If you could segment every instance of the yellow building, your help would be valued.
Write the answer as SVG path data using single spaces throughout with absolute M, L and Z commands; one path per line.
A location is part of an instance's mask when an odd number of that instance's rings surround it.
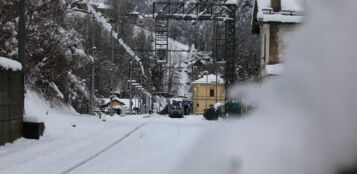
M 112 108 L 116 109 L 120 109 L 121 107 L 125 105 L 125 103 L 124 103 L 117 98 L 113 98 L 111 104 L 110 104 Z
M 201 78 L 193 82 L 192 81 L 193 96 L 192 94 L 193 109 L 193 113 L 196 114 L 202 114 L 206 108 L 208 108 L 212 105 L 216 104 L 217 103 L 224 103 L 225 99 L 225 91 L 224 80 L 218 76 L 216 80 L 216 75 L 205 75 Z

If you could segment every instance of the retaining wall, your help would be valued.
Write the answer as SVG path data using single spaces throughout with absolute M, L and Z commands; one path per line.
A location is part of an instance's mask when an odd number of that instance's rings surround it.
M 24 109 L 24 101 L 23 76 L 21 71 L 16 71 L 2 70 L 0 67 L 0 145 L 10 142 L 12 142 L 17 139 L 22 137 L 22 125 Z

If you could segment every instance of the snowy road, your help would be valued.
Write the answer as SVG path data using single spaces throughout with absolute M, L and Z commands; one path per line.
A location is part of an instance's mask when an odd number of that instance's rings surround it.
M 187 155 L 205 129 L 214 123 L 203 120 L 202 117 L 190 116 L 183 119 L 172 119 L 160 116 L 147 117 L 139 116 L 132 117 L 122 117 L 110 118 L 105 123 L 93 118 L 77 118 L 84 124 L 80 132 L 70 131 L 68 135 L 58 138 L 45 137 L 39 141 L 21 139 L 14 144 L 0 147 L 0 173 L 13 174 L 24 173 L 28 174 L 51 173 L 58 174 L 71 173 L 75 174 L 88 173 L 102 173 L 151 174 L 162 174 L 173 173 L 177 164 L 181 162 Z

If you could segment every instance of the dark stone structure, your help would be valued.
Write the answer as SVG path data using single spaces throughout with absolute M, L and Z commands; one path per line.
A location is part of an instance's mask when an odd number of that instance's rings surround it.
M 43 122 L 39 123 L 25 122 L 23 122 L 23 137 L 25 138 L 32 139 L 36 139 L 38 140 L 43 135 L 45 128 L 45 126 Z
M 12 142 L 21 137 L 22 137 L 22 127 L 24 108 L 24 96 L 23 79 L 23 75 L 21 71 L 16 71 L 6 70 L 0 67 L 0 145 L 10 142 Z

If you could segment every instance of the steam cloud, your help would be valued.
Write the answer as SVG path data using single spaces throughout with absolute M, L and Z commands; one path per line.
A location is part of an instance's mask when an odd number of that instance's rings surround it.
M 284 74 L 270 81 L 259 87 L 248 87 L 244 88 L 249 98 L 257 103 L 259 109 L 244 119 L 232 121 L 220 125 L 206 134 L 202 140 L 179 168 L 179 173 L 212 174 L 332 174 L 342 167 L 353 165 L 357 156 L 357 101 L 357 17 L 357 0 L 309 0 L 305 23 L 299 29 L 294 40 L 290 42 L 287 55 L 288 59 L 285 64 Z M 234 93 L 239 93 L 243 88 L 238 86 Z

